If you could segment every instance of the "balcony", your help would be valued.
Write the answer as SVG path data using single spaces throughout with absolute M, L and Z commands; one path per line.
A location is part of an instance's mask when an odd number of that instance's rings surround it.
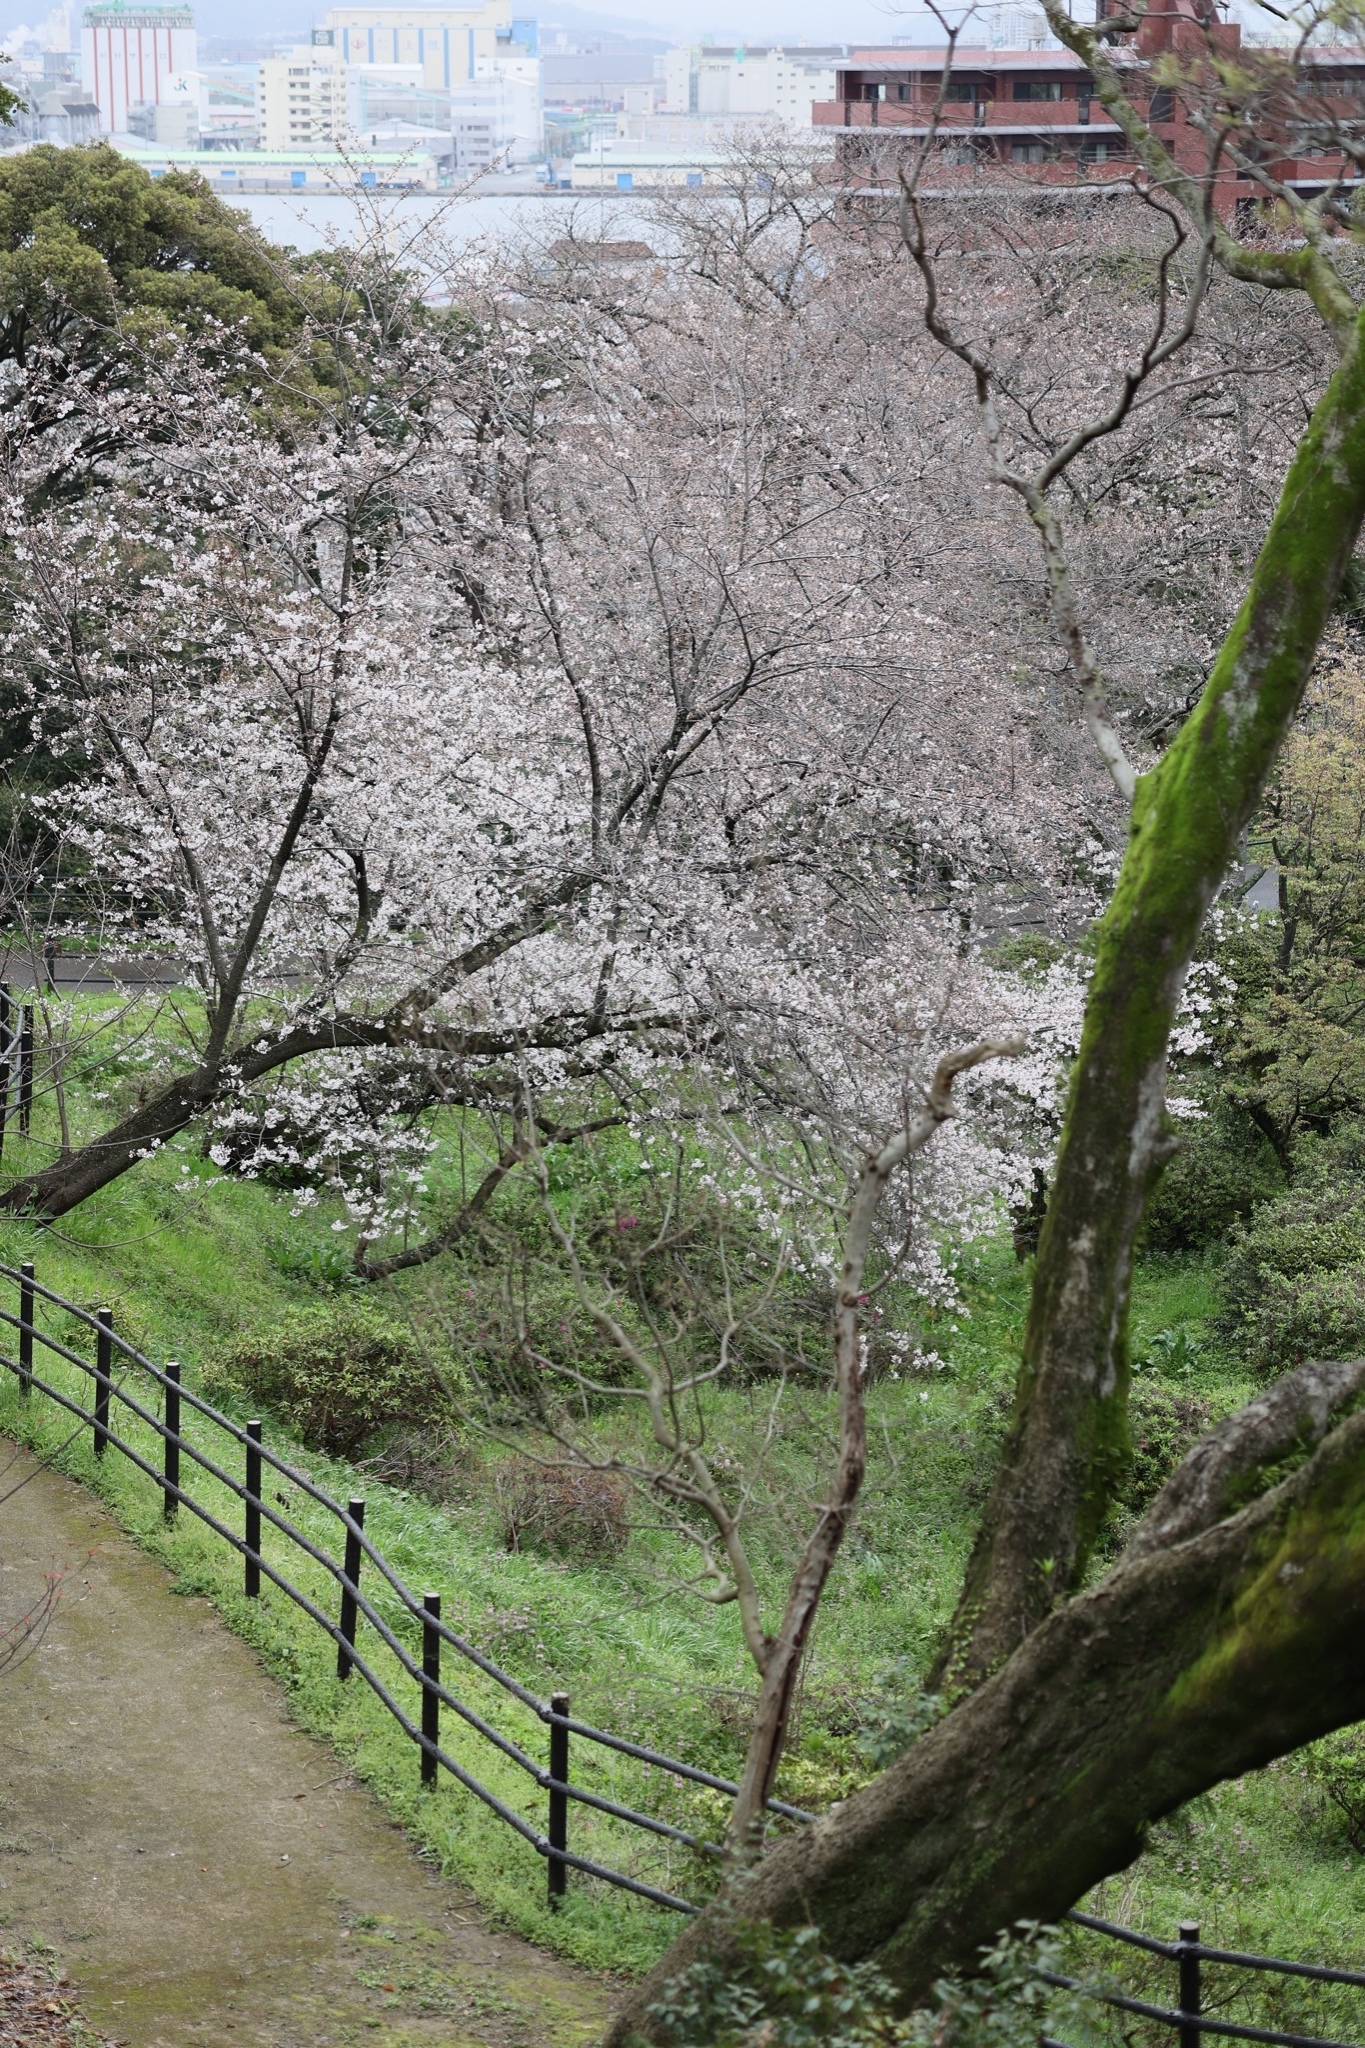
M 1096 100 L 1023 101 L 984 99 L 977 102 L 951 102 L 941 108 L 939 132 L 988 131 L 1001 136 L 1032 137 L 1053 132 L 1100 133 L 1113 137 L 1119 131 Z M 815 127 L 900 129 L 921 137 L 928 132 L 933 103 L 847 99 L 813 104 L 812 117 Z

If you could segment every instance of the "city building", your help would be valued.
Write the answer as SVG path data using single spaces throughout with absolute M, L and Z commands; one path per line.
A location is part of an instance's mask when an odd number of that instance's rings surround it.
M 268 152 L 327 147 L 343 142 L 350 132 L 346 68 L 330 44 L 319 45 L 315 42 L 263 60 L 258 67 L 256 113 L 258 147 Z
M 937 186 L 1020 178 L 1050 186 L 1087 185 L 1132 173 L 1133 151 L 1094 93 L 1094 82 L 1083 61 L 1062 47 L 1000 48 L 961 44 L 956 48 L 937 126 L 940 146 L 933 174 Z M 895 188 L 905 156 L 924 142 L 943 81 L 944 47 L 856 50 L 837 70 L 835 94 L 812 108 L 817 131 L 834 131 L 835 175 L 870 194 Z M 1240 25 L 1220 19 L 1211 0 L 1154 0 L 1135 32 L 1121 32 L 1109 49 L 1135 103 L 1181 166 L 1204 176 L 1209 152 L 1205 135 L 1190 122 L 1178 91 L 1153 79 L 1152 65 L 1167 50 L 1196 61 L 1208 53 L 1231 60 L 1242 46 Z M 1273 178 L 1304 193 L 1318 192 L 1342 176 L 1341 154 L 1314 153 L 1302 108 L 1285 108 L 1279 155 L 1268 140 L 1260 143 L 1262 168 Z M 1320 95 L 1325 117 L 1357 120 L 1365 86 L 1365 49 L 1325 46 L 1304 53 L 1305 90 Z M 1264 195 L 1254 177 L 1224 159 L 1214 201 L 1225 214 Z
M 645 38 L 603 37 L 596 36 L 575 47 L 542 47 L 543 92 L 546 106 L 576 109 L 585 112 L 622 109 L 635 91 L 655 89 L 668 45 Z
M 197 171 L 222 198 L 253 192 L 311 192 L 438 190 L 446 181 L 434 153 L 358 151 L 339 158 L 333 151 L 289 151 L 243 150 L 231 153 L 156 146 L 140 138 L 120 138 L 116 146 L 155 177 L 172 170 Z
M 544 155 L 540 67 L 535 20 L 513 16 L 505 0 L 464 8 L 425 6 L 330 9 L 324 26 L 313 31 L 311 44 L 261 62 L 255 108 L 260 147 L 273 151 L 356 142 L 377 151 L 430 150 L 447 170 L 464 173 L 537 160 Z
M 100 133 L 100 110 L 96 102 L 87 98 L 78 86 L 68 86 L 43 94 L 37 101 L 37 139 L 63 147 L 97 140 Z
M 257 62 L 245 63 L 220 63 L 201 67 L 200 122 L 202 145 L 224 149 L 255 148 L 259 141 L 259 79 Z
M 181 76 L 181 92 L 173 99 L 157 102 L 137 102 L 128 110 L 126 128 L 129 135 L 169 147 L 198 150 L 201 140 L 198 78 Z
M 837 98 L 837 67 L 847 59 L 846 46 L 753 46 L 718 47 L 703 45 L 669 50 L 663 65 L 664 94 L 657 111 L 667 115 L 729 120 L 733 125 L 773 123 L 804 132 L 812 126 L 812 106 Z
M 455 169 L 459 176 L 541 160 L 545 152 L 539 59 L 496 59 L 482 68 L 476 79 L 452 86 L 449 98 Z
M 486 5 L 463 7 L 415 5 L 346 6 L 329 8 L 324 29 L 314 32 L 314 42 L 328 36 L 341 63 L 418 66 L 425 86 L 445 90 L 483 75 L 478 68 L 499 58 L 536 57 L 539 49 L 536 20 L 512 15 L 510 0 L 488 0 Z
M 125 0 L 95 0 L 84 10 L 81 55 L 81 79 L 87 96 L 99 106 L 101 130 L 105 133 L 129 132 L 129 114 L 135 109 L 198 97 L 196 36 L 190 6 L 172 4 L 125 4 Z
M 609 145 L 601 143 L 574 155 L 571 162 L 570 183 L 573 191 L 623 194 L 667 187 L 702 189 L 724 175 L 725 159 L 716 152 L 700 149 L 674 151 L 644 148 L 617 141 Z

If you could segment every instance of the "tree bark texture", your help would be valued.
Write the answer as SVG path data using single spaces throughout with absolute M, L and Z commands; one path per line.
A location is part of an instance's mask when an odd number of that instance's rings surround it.
M 1365 512 L 1365 327 L 1363 315 L 1347 353 L 1321 399 L 1291 466 L 1247 594 L 1194 713 L 1158 765 L 1138 781 L 1125 860 L 1099 943 L 1051 1199 L 1041 1235 L 1014 1414 L 956 1616 L 932 1683 L 951 1692 L 977 1683 L 1000 1665 L 1078 1581 L 1127 1457 L 1127 1322 L 1134 1240 L 1146 1202 L 1171 1146 L 1164 1103 L 1169 1032 L 1205 914 L 1252 815 L 1303 690 Z
M 1148 1824 L 1205 1790 L 1365 1714 L 1365 1415 L 1353 1415 L 1298 1472 L 1238 1514 L 1174 1548 L 1123 1561 L 1105 1581 L 1048 1617 L 1001 1668 L 878 1778 L 833 1813 L 784 1842 L 728 1895 L 739 1917 L 819 1926 L 825 1946 L 844 1960 L 876 1959 L 908 2006 L 922 2001 L 943 1970 L 974 1963 L 980 1946 L 1020 1917 L 1057 1920 L 1088 1888 L 1138 1855 Z M 692 1923 L 627 2003 L 607 2037 L 607 2048 L 653 2037 L 646 2010 L 667 1980 L 700 1955 L 725 1956 L 730 1938 L 726 1914 L 713 1907 Z

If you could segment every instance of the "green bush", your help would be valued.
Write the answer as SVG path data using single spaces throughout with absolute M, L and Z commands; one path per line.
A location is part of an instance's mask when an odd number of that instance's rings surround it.
M 1240 1111 L 1220 1104 L 1201 1120 L 1181 1125 L 1181 1147 L 1165 1168 L 1150 1205 L 1145 1224 L 1145 1244 L 1153 1252 L 1168 1254 L 1193 1254 L 1224 1240 L 1232 1229 L 1284 1188 L 1284 1175 L 1270 1145 Z
M 1249 1367 L 1270 1377 L 1309 1357 L 1342 1358 L 1365 1351 L 1365 1185 L 1354 1173 L 1337 1173 L 1325 1158 L 1302 1184 L 1261 1210 L 1251 1221 L 1235 1230 L 1223 1277 L 1223 1306 L 1219 1319 L 1219 1333 L 1244 1356 Z
M 1301 1754 L 1309 1781 L 1316 1786 L 1331 1809 L 1352 1848 L 1359 1854 L 1365 1854 L 1365 1726 L 1358 1725 L 1340 1730 L 1308 1746 Z
M 731 1969 L 713 1961 L 697 1962 L 667 1984 L 651 2015 L 670 2048 L 751 2048 L 760 2040 L 766 2048 L 864 2048 L 905 2038 L 891 2014 L 892 1989 L 871 1964 L 843 1965 L 821 1950 L 819 1932 L 813 1926 L 778 1932 L 765 1923 L 740 1923 L 734 1932 L 739 1957 Z
M 1094 2009 L 1084 1995 L 1050 1987 L 1044 1974 L 1061 1968 L 1061 1949 L 1056 1930 L 1023 1921 L 982 1950 L 980 1966 L 968 1976 L 949 1976 L 934 1984 L 931 2005 L 900 2019 L 894 2012 L 894 1989 L 872 1964 L 841 1964 L 822 1949 L 817 1927 L 778 1931 L 766 1923 L 738 1922 L 734 1929 L 735 1960 L 728 1968 L 710 1959 L 696 1963 L 668 1983 L 650 2015 L 670 2048 L 1037 2048 L 1038 2039 L 1059 2027 L 1092 2033 Z
M 1121 1506 L 1132 1518 L 1142 1514 L 1191 1448 L 1207 1432 L 1210 1417 L 1207 1405 L 1190 1393 L 1140 1376 L 1130 1388 L 1129 1424 L 1132 1453 L 1130 1467 L 1117 1497 Z
M 279 1417 L 308 1446 L 338 1457 L 355 1458 L 397 1431 L 427 1431 L 454 1423 L 452 1369 L 422 1346 L 410 1329 L 370 1302 L 345 1296 L 286 1311 L 279 1321 L 245 1334 L 220 1352 L 211 1367 L 211 1380 L 249 1395 Z
M 1111 1561 L 1123 1548 L 1136 1523 L 1194 1444 L 1206 1433 L 1211 1419 L 1208 1406 L 1186 1387 L 1168 1385 L 1138 1369 L 1131 1385 L 1129 1402 L 1130 1462 L 1112 1503 L 1107 1523 L 1097 1548 L 1102 1561 Z

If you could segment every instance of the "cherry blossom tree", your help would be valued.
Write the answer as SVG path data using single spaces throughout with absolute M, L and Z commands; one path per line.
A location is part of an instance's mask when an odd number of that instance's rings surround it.
M 690 1062 L 743 1063 L 777 1101 L 795 1082 L 828 1096 L 859 1084 L 842 1025 L 850 984 L 914 1032 L 949 1014 L 981 893 L 1077 895 L 1063 868 L 1077 821 L 1040 762 L 1007 680 L 952 647 L 951 625 L 921 601 L 942 548 L 888 430 L 900 409 L 922 438 L 916 484 L 933 477 L 958 422 L 918 418 L 912 367 L 889 395 L 865 334 L 831 362 L 839 325 L 832 294 L 763 312 L 678 268 L 622 314 L 564 290 L 541 305 L 489 288 L 448 320 L 400 319 L 375 287 L 330 330 L 318 314 L 295 366 L 231 376 L 160 343 L 120 382 L 35 363 L 11 397 L 4 440 L 7 649 L 39 708 L 65 707 L 90 773 L 48 804 L 119 904 L 125 931 L 185 963 L 203 1007 L 180 1012 L 184 1047 L 130 1115 L 7 1190 L 11 1208 L 58 1216 L 199 1118 L 218 1118 L 223 1156 L 277 1165 L 293 1131 L 350 1128 L 330 1149 L 360 1225 L 360 1270 L 373 1277 L 428 1260 L 457 1239 L 524 1154 L 514 1131 L 524 1089 L 534 1088 L 542 1142 L 567 1143 L 583 1127 Z M 411 1229 L 421 1187 L 420 1112 L 441 1104 L 491 1117 L 497 1140 L 473 1203 L 437 1232 Z M 392 1174 L 375 1178 L 382 1126 L 393 1136 Z M 286 1069 L 288 1093 L 267 1105 L 256 1093 Z M 80 469 L 81 489 L 57 493 L 53 477 Z

